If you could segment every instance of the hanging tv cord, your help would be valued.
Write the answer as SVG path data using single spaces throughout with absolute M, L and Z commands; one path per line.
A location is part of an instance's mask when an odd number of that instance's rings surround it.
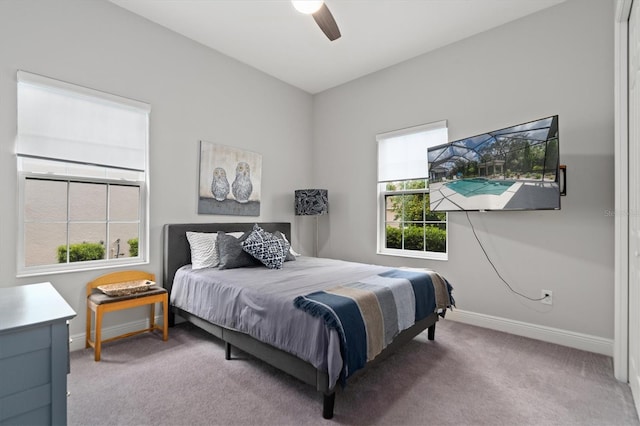
M 468 221 L 470 225 L 474 236 L 479 245 L 483 252 L 487 260 L 492 267 L 496 274 L 509 290 L 515 294 L 520 296 L 531 301 L 540 301 L 546 298 L 546 295 L 542 297 L 538 298 L 532 298 L 525 295 L 513 289 L 509 283 L 503 278 L 490 258 L 478 236 L 473 225 L 469 216 L 468 211 L 465 211 L 466 216 Z

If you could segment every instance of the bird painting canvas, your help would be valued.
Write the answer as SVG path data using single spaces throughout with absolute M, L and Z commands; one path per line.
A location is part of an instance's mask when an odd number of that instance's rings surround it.
M 200 159 L 198 209 L 198 214 L 211 214 L 234 215 L 259 216 L 260 212 L 261 174 L 262 158 L 261 154 L 229 146 L 217 144 L 206 141 L 200 141 Z

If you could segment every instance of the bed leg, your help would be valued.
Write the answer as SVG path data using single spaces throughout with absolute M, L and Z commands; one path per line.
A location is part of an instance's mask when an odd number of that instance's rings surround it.
M 335 392 L 328 393 L 330 394 L 324 393 L 323 396 L 323 411 L 322 415 L 324 419 L 329 419 L 333 418 L 334 412 L 335 396 Z
M 231 358 L 231 345 L 227 342 L 225 342 L 225 358 L 226 360 L 230 360 Z
M 168 314 L 168 326 L 170 327 L 174 327 L 175 325 L 175 312 L 170 308 L 169 307 Z
M 435 333 L 436 325 L 435 323 L 429 327 L 428 328 L 428 340 L 434 340 L 435 338 Z

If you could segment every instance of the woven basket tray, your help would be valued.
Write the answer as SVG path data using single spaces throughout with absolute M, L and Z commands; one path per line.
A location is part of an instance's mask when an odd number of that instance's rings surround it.
M 109 296 L 123 296 L 148 291 L 152 286 L 156 284 L 154 281 L 144 280 L 137 280 L 135 281 L 131 281 L 114 284 L 102 285 L 97 287 L 100 291 Z

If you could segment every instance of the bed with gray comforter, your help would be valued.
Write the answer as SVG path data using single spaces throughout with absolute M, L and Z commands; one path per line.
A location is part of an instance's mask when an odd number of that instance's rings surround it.
M 248 231 L 253 224 L 238 224 L 188 224 L 164 225 L 165 251 L 164 286 L 170 290 L 170 303 L 174 312 L 225 341 L 228 359 L 233 345 L 313 385 L 324 394 L 323 417 L 332 418 L 335 390 L 346 383 L 346 378 L 374 361 L 378 362 L 397 346 L 428 328 L 432 341 L 436 321 L 452 303 L 451 286 L 437 274 L 394 269 L 390 267 L 303 256 L 284 263 L 281 269 L 267 269 L 264 265 L 220 270 L 216 268 L 192 269 L 185 232 Z M 290 235 L 290 225 L 286 223 L 259 224 L 266 230 Z

